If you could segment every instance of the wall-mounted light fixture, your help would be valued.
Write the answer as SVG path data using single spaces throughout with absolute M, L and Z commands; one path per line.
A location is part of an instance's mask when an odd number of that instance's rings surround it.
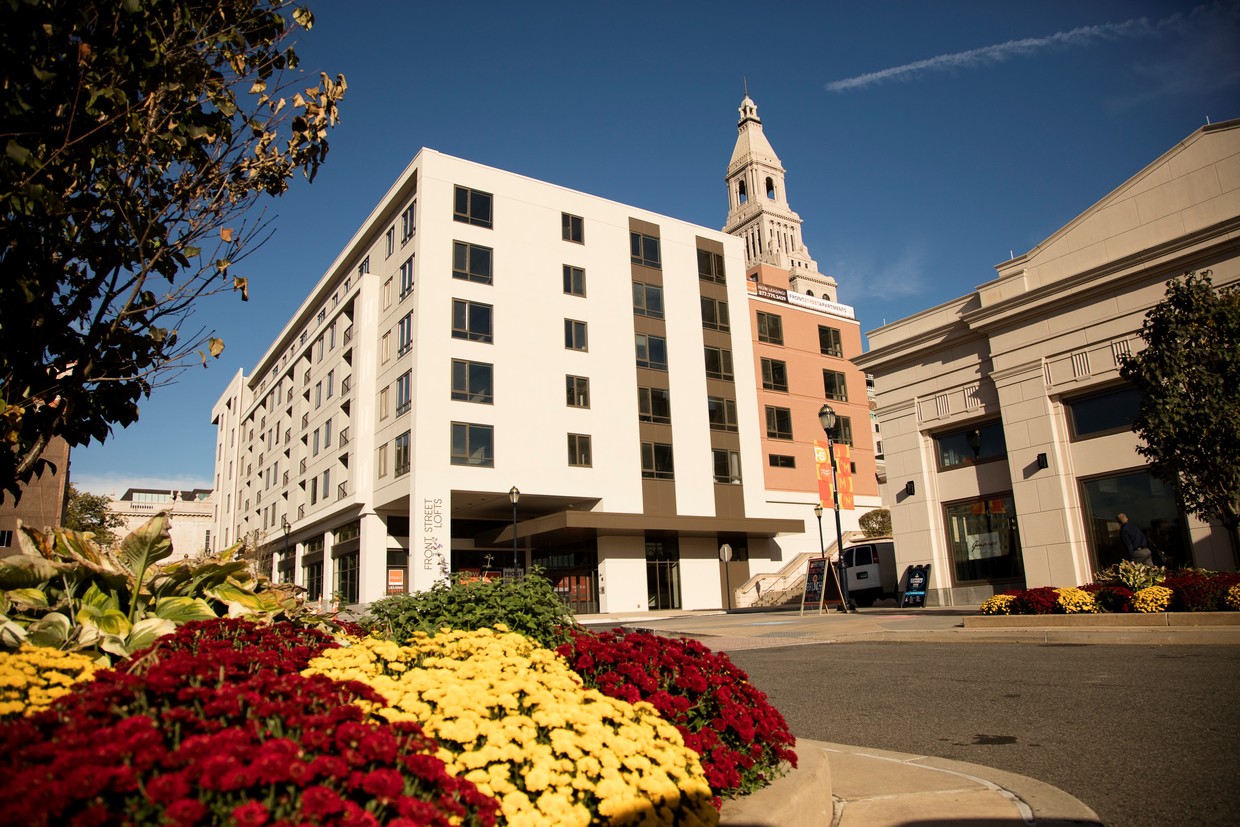
M 1048 455 L 1045 453 L 1039 453 L 1036 457 L 1036 464 L 1039 469 L 1045 469 L 1049 467 Z
M 915 481 L 909 480 L 906 484 L 904 489 L 906 496 L 911 496 L 915 495 L 916 488 Z

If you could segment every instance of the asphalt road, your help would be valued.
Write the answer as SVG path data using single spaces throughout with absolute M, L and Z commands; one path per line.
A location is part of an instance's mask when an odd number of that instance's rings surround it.
M 1059 787 L 1094 809 L 1107 827 L 1240 824 L 1240 703 L 1240 648 L 1225 646 L 1047 645 L 1025 644 L 912 644 L 877 642 L 813 645 L 735 651 L 728 654 L 770 698 L 799 737 L 960 760 L 1025 775 Z

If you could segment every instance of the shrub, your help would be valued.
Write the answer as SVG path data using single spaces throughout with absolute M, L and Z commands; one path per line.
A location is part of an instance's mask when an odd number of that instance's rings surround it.
M 1013 612 L 1013 605 L 1016 595 L 1005 593 L 990 597 L 981 604 L 980 611 L 982 615 L 1011 615 Z
M 1099 584 L 1121 586 L 1135 593 L 1141 589 L 1161 583 L 1166 575 L 1166 569 L 1125 560 L 1097 573 L 1096 580 Z
M 1076 588 L 1062 588 L 1058 590 L 1055 607 L 1056 612 L 1065 614 L 1088 613 L 1098 613 L 1098 607 L 1092 594 L 1082 589 Z
M 1128 613 L 1132 611 L 1131 602 L 1134 592 L 1122 586 L 1091 583 L 1081 587 L 1082 590 L 1092 594 L 1099 611 L 1110 613 Z
M 414 723 L 391 724 L 368 716 L 354 701 L 380 699 L 369 687 L 296 674 L 312 654 L 332 645 L 329 637 L 284 623 L 261 627 L 241 620 L 190 624 L 116 669 L 100 674 L 45 712 L 0 725 L 0 795 L 6 803 L 6 822 L 33 825 L 159 825 L 307 823 L 339 825 L 494 824 L 497 805 L 469 783 L 448 775 L 431 742 Z
M 374 707 L 377 714 L 392 721 L 417 720 L 437 739 L 450 769 L 500 800 L 504 818 L 511 824 L 567 825 L 610 824 L 713 824 L 718 820 L 698 756 L 684 745 L 679 732 L 660 717 L 648 703 L 632 705 L 587 688 L 559 656 L 523 635 L 481 628 L 474 631 L 443 630 L 433 637 L 416 631 L 407 646 L 371 637 L 351 647 L 325 650 L 304 674 L 364 680 L 387 701 Z
M 1169 607 L 1173 594 L 1171 589 L 1161 586 L 1150 586 L 1136 592 L 1132 599 L 1132 607 L 1135 612 L 1150 613 L 1165 612 Z
M 681 732 L 686 745 L 700 754 L 709 785 L 720 796 L 735 797 L 764 787 L 784 771 L 784 762 L 796 767 L 795 740 L 782 716 L 725 654 L 712 652 L 696 640 L 658 637 L 645 633 L 610 632 L 599 634 L 581 630 L 557 650 L 586 683 L 609 696 L 632 702 L 648 701 Z
M 484 579 L 456 576 L 449 582 L 439 582 L 429 590 L 413 594 L 386 597 L 374 602 L 360 624 L 390 640 L 405 642 L 417 632 L 432 634 L 443 628 L 466 631 L 490 628 L 502 624 L 509 630 L 526 635 L 549 649 L 566 639 L 567 630 L 577 625 L 571 611 L 554 591 L 550 582 L 537 568 L 526 576 L 516 579 Z
M 1217 611 L 1222 609 L 1228 591 L 1231 587 L 1240 583 L 1240 574 L 1232 572 L 1213 572 L 1196 569 L 1182 569 L 1166 577 L 1162 584 L 1173 591 L 1172 609 L 1178 611 L 1198 612 L 1205 611 Z
M 47 708 L 54 700 L 70 692 L 74 684 L 90 679 L 97 667 L 91 659 L 83 655 L 46 648 L 24 645 L 15 653 L 0 652 L 0 719 L 33 714 Z
M 892 533 L 891 515 L 889 509 L 878 508 L 867 512 L 859 518 L 859 526 L 866 537 L 890 537 Z
M 1051 587 L 1040 587 L 1017 592 L 1013 602 L 1013 614 L 1050 614 L 1054 611 L 1058 597 L 1057 589 Z

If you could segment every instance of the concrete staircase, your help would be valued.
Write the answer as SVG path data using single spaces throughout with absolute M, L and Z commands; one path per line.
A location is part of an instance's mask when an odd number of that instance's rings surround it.
M 799 605 L 804 591 L 807 564 L 810 559 L 820 556 L 814 552 L 803 552 L 791 559 L 777 572 L 764 573 L 755 575 L 734 590 L 734 607 L 739 608 L 764 608 L 793 605 Z M 846 532 L 843 539 L 846 546 L 865 537 L 862 532 Z M 836 554 L 836 543 L 826 547 L 826 554 L 829 559 Z

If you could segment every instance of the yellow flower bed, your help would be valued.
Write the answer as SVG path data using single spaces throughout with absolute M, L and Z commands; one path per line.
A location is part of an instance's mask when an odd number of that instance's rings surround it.
M 1150 613 L 1165 612 L 1170 604 L 1173 594 L 1171 589 L 1160 586 L 1150 586 L 1136 591 L 1131 601 L 1133 612 Z
M 407 646 L 372 638 L 322 653 L 303 674 L 323 674 L 333 678 L 366 682 L 384 696 L 388 705 L 373 710 L 389 720 L 416 720 L 439 744 L 449 772 L 463 776 L 499 800 L 508 825 L 656 825 L 661 824 L 714 825 L 719 818 L 697 754 L 685 747 L 680 734 L 647 703 L 630 704 L 584 688 L 579 678 L 557 654 L 518 634 L 486 629 L 470 632 L 445 630 L 433 637 L 417 632 Z
M 1011 608 L 1015 598 L 1013 595 L 1000 594 L 990 597 L 981 604 L 980 611 L 982 615 L 1010 615 L 1012 612 Z
M 1225 603 L 1227 607 L 1233 610 L 1240 610 L 1240 585 L 1230 587 L 1225 597 Z
M 47 708 L 54 700 L 70 692 L 74 684 L 91 679 L 97 667 L 91 659 L 83 655 L 25 644 L 16 652 L 0 652 L 0 719 L 33 714 Z
M 1056 603 L 1059 610 L 1065 614 L 1084 613 L 1097 613 L 1099 609 L 1093 595 L 1081 589 L 1068 587 L 1058 589 Z

